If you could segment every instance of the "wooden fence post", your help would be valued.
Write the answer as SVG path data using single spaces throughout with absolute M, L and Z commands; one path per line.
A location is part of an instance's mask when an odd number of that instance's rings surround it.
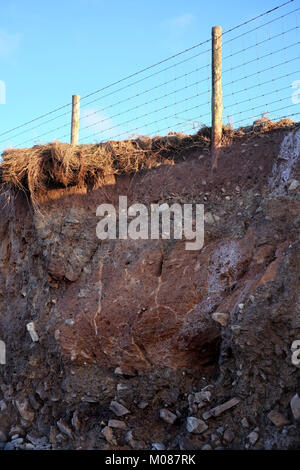
M 222 115 L 223 111 L 222 92 L 222 26 L 214 26 L 212 29 L 212 125 L 211 138 L 212 160 L 212 169 L 215 170 L 217 169 L 218 154 L 222 139 Z
M 72 95 L 72 112 L 71 133 L 71 145 L 78 145 L 79 129 L 80 107 L 80 96 L 78 95 Z

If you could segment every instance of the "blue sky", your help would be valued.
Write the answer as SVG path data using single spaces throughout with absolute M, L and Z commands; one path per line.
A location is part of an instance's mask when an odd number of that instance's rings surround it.
M 161 1 L 155 0 L 55 0 L 42 2 L 37 0 L 1 0 L 0 35 L 0 80 L 6 84 L 6 104 L 0 104 L 0 134 L 50 110 L 70 102 L 73 92 L 83 96 L 149 65 L 210 38 L 212 25 L 221 25 L 224 31 L 285 1 L 271 0 L 244 2 L 237 0 L 220 1 L 170 0 Z M 130 85 L 128 89 L 118 91 L 115 86 L 115 94 L 101 99 L 101 93 L 90 97 L 100 99 L 82 108 L 82 127 L 91 126 L 81 133 L 83 143 L 115 137 L 123 138 L 130 134 L 153 133 L 157 130 L 181 130 L 181 124 L 188 131 L 202 124 L 210 124 L 209 109 L 210 80 L 209 73 L 210 52 L 208 43 L 165 64 L 170 65 L 203 49 L 203 55 L 136 84 Z M 280 109 L 280 97 L 290 100 L 292 82 L 300 78 L 300 61 L 289 61 L 299 53 L 299 31 L 300 17 L 298 11 L 224 46 L 223 79 L 225 95 L 234 94 L 224 98 L 224 121 L 231 120 L 237 127 L 266 111 Z M 69 133 L 69 114 L 34 129 L 32 124 L 1 137 L 0 150 L 11 145 L 29 146 L 36 142 L 49 141 Z M 234 32 L 235 36 L 300 7 L 300 0 L 296 0 L 275 13 Z M 265 68 L 271 69 L 266 75 L 253 73 Z M 284 75 L 288 77 L 270 84 L 270 80 Z M 255 43 L 260 44 L 244 52 L 237 52 Z M 252 73 L 253 77 L 239 83 L 242 77 Z M 204 106 L 190 110 L 201 99 Z M 156 86 L 158 90 L 145 93 L 143 91 Z M 272 69 L 280 61 L 287 64 Z M 235 37 L 231 32 L 224 40 Z M 162 113 L 170 109 L 168 118 Z M 282 113 L 295 111 L 288 108 Z M 188 77 L 175 79 L 189 73 Z M 133 99 L 133 94 L 143 94 Z M 67 107 L 60 114 L 71 110 Z M 261 99 L 268 92 L 268 98 Z M 65 125 L 60 131 L 55 129 Z M 202 96 L 197 98 L 200 89 Z M 267 56 L 270 50 L 274 54 Z

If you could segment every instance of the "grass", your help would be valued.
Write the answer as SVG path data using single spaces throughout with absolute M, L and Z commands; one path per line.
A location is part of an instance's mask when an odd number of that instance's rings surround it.
M 0 194 L 4 194 L 8 198 L 14 197 L 15 193 L 21 190 L 30 199 L 34 209 L 38 210 L 39 197 L 44 194 L 50 189 L 74 186 L 94 189 L 102 185 L 106 176 L 114 174 L 129 174 L 159 166 L 163 164 L 171 164 L 178 160 L 183 152 L 191 148 L 210 146 L 210 139 L 211 129 L 206 126 L 191 136 L 179 133 L 172 133 L 164 137 L 158 136 L 151 138 L 143 136 L 121 141 L 110 141 L 98 144 L 72 146 L 68 144 L 57 142 L 45 145 L 37 145 L 31 148 L 17 149 L 8 149 L 3 152 L 0 167 Z M 230 145 L 234 139 L 242 138 L 247 134 L 266 132 L 274 129 L 293 126 L 295 122 L 287 118 L 276 123 L 263 117 L 252 125 L 235 130 L 231 127 L 223 126 L 223 145 Z

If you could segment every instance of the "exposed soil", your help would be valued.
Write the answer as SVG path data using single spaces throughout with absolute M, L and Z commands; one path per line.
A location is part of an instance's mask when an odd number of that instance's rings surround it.
M 56 143 L 56 150 L 38 148 L 39 170 L 46 167 L 42 185 L 29 185 L 29 148 L 10 156 L 10 170 L 0 166 L 0 178 L 3 185 L 0 234 L 0 339 L 6 343 L 6 364 L 0 365 L 0 448 L 101 449 L 217 449 L 296 449 L 300 446 L 299 427 L 300 411 L 291 408 L 290 401 L 300 390 L 300 369 L 291 362 L 291 344 L 300 337 L 300 250 L 299 233 L 300 211 L 300 131 L 298 126 L 262 126 L 252 131 L 224 132 L 224 146 L 220 151 L 218 171 L 212 174 L 208 136 L 177 138 L 176 148 L 164 145 L 152 160 L 147 153 L 137 171 L 102 171 L 92 182 L 80 166 L 66 167 L 63 152 L 58 172 L 56 156 L 67 148 Z M 99 240 L 96 235 L 96 208 L 103 203 L 118 205 L 121 195 L 128 197 L 128 206 L 136 202 L 149 206 L 153 203 L 203 203 L 205 210 L 205 243 L 201 250 L 187 251 L 184 240 Z M 38 338 L 35 342 L 25 326 L 32 322 Z M 24 171 L 20 173 L 19 157 Z

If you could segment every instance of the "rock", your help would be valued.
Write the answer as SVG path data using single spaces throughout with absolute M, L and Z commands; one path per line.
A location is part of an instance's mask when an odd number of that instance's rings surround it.
M 131 412 L 124 406 L 118 402 L 113 400 L 110 405 L 110 410 L 115 414 L 118 416 L 123 416 Z
M 5 400 L 1 400 L 0 403 L 0 411 L 2 412 L 6 410 L 7 408 L 7 406 Z
M 215 321 L 223 326 L 227 326 L 229 321 L 229 320 L 230 317 L 228 313 L 216 312 L 215 311 L 212 315 L 213 320 L 215 320 Z
M 165 450 L 165 447 L 163 443 L 152 443 L 152 450 Z
M 73 439 L 73 436 L 71 428 L 61 419 L 55 423 L 60 431 L 71 439 Z
M 233 325 L 230 327 L 234 334 L 235 333 L 237 335 L 239 334 L 241 330 L 241 326 L 236 324 L 234 325 Z
M 2 430 L 0 428 L 0 442 L 5 442 L 7 441 L 7 437 L 6 433 Z
M 189 404 L 191 401 L 191 404 L 203 404 L 203 398 L 201 392 L 197 392 L 192 395 L 191 393 L 188 397 Z
M 300 421 L 300 399 L 297 393 L 291 398 L 290 405 L 292 412 L 293 416 L 296 421 Z
M 46 436 L 38 436 L 32 432 L 26 435 L 26 439 L 32 444 L 36 446 L 39 445 L 43 445 L 41 446 L 48 444 L 48 440 Z
M 207 430 L 208 428 L 207 424 L 202 420 L 195 417 L 188 417 L 187 420 L 186 428 L 188 432 L 196 434 L 200 434 Z
M 169 410 L 165 408 L 160 410 L 160 418 L 166 422 L 166 423 L 170 424 L 174 424 L 174 423 L 177 419 L 177 418 L 176 414 L 173 413 Z
M 229 429 L 228 429 L 224 432 L 223 436 L 224 440 L 229 443 L 230 443 L 234 440 L 235 436 L 233 432 Z
M 15 434 L 18 434 L 18 436 L 25 436 L 25 433 L 24 428 L 18 425 L 14 425 L 16 426 L 12 426 L 9 432 L 9 436 L 11 437 L 11 440 Z
M 127 432 L 125 436 L 125 441 L 134 449 L 141 449 L 145 446 L 144 443 L 138 441 L 134 439 L 133 435 L 133 431 L 131 430 Z
M 246 417 L 244 417 L 243 419 L 242 417 L 241 423 L 243 427 L 248 428 L 249 428 L 249 423 Z
M 28 450 L 34 450 L 35 448 L 36 447 L 32 444 L 28 443 L 25 444 L 25 449 Z
M 15 450 L 15 444 L 14 446 L 13 442 L 9 442 L 5 445 L 4 450 Z
M 118 420 L 113 419 L 109 419 L 108 423 L 108 427 L 113 428 L 115 428 L 125 430 L 127 427 L 125 422 Z
M 210 439 L 211 437 L 211 441 L 215 447 L 221 445 L 221 443 L 220 439 L 218 435 L 214 433 L 212 433 Z
M 125 436 L 125 440 L 131 447 L 135 448 L 135 441 L 133 437 L 133 433 L 131 429 L 130 431 L 127 432 Z
M 81 424 L 79 418 L 79 414 L 77 410 L 75 411 L 74 411 L 71 422 L 73 427 L 75 430 L 75 431 L 79 432 Z
M 288 188 L 288 191 L 293 191 L 299 187 L 300 183 L 298 180 L 294 179 L 292 179 L 291 181 L 290 179 L 290 184 Z
M 248 439 L 250 444 L 253 445 L 258 441 L 259 437 L 259 436 L 258 432 L 254 431 L 252 432 L 248 435 Z
M 132 377 L 136 376 L 136 372 L 133 368 L 129 366 L 123 366 L 125 365 L 117 367 L 114 371 L 115 374 L 118 375 Z
M 239 403 L 240 403 L 240 399 L 239 399 L 235 397 L 220 405 L 204 413 L 202 416 L 204 420 L 208 419 L 211 417 L 215 417 L 220 415 L 227 410 L 235 406 Z
M 24 439 L 22 438 L 15 438 L 17 439 L 13 439 L 11 442 L 11 444 L 13 444 L 15 448 L 19 447 L 24 441 Z
M 44 445 L 39 445 L 35 446 L 35 450 L 48 450 L 52 448 L 51 444 L 46 444 Z
M 66 435 L 62 434 L 63 433 L 58 433 L 56 436 L 56 442 L 58 442 L 64 444 L 67 439 Z
M 8 400 L 11 399 L 14 393 L 14 389 L 12 385 L 6 386 L 5 384 L 1 384 L 1 386 L 0 387 L 3 392 L 4 396 L 4 398 Z
M 16 400 L 15 399 L 15 404 L 20 414 L 23 419 L 29 422 L 31 422 L 34 420 L 35 416 L 35 414 L 31 408 L 27 399 L 25 398 L 20 398 Z
M 84 397 L 81 397 L 81 400 L 84 402 L 93 403 L 97 403 L 99 401 L 97 397 L 86 396 L 82 396 Z
M 284 415 L 274 410 L 270 411 L 267 416 L 272 423 L 277 427 L 282 427 L 289 424 L 289 422 L 285 417 Z
M 139 407 L 137 408 L 144 409 L 149 405 L 149 403 L 145 401 L 141 401 L 137 406 Z
M 103 428 L 102 433 L 107 441 L 108 442 L 111 444 L 116 446 L 117 444 L 117 442 L 113 433 L 113 431 L 109 426 L 105 426 L 107 427 Z
M 0 340 L 0 363 L 1 365 L 5 365 L 6 363 L 6 345 L 4 341 Z
M 44 384 L 40 383 L 39 383 L 35 391 L 38 396 L 39 396 L 42 401 L 46 401 L 48 399 L 48 395 L 46 389 L 44 388 Z
M 26 325 L 26 328 L 30 335 L 33 342 L 38 342 L 39 340 L 39 338 L 35 328 L 35 323 L 33 322 L 31 322 Z
M 208 390 L 201 390 L 200 392 L 196 392 L 194 395 L 194 401 L 196 404 L 200 404 L 203 402 L 209 402 L 211 399 L 211 392 Z

